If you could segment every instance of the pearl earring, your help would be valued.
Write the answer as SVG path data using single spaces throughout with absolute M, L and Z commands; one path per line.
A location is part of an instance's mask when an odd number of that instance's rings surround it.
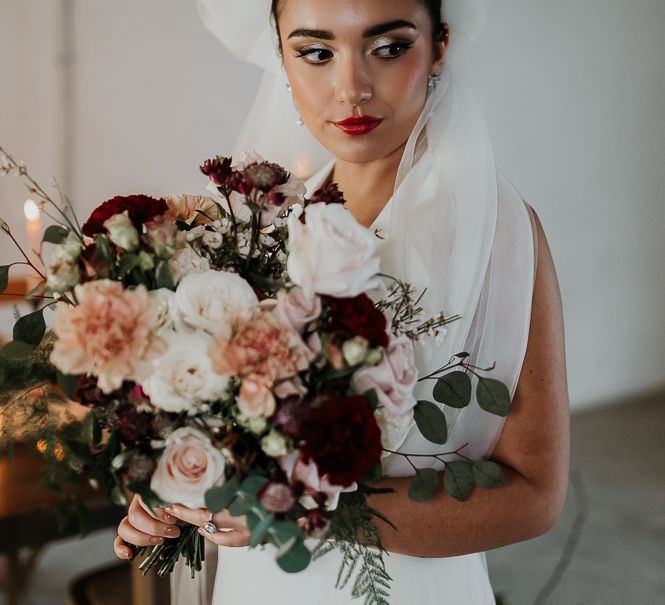
M 304 126 L 304 122 L 298 113 L 298 118 L 296 122 L 297 126 Z M 295 105 L 295 101 L 293 98 L 292 90 L 291 86 L 288 82 L 286 86 L 289 93 L 291 93 L 292 99 L 294 103 L 294 107 Z M 297 112 L 297 107 L 296 110 Z
M 435 74 L 431 74 L 428 78 L 427 86 L 428 88 L 428 92 L 430 92 L 434 90 L 437 86 L 440 80 L 441 75 L 442 74 L 439 73 Z

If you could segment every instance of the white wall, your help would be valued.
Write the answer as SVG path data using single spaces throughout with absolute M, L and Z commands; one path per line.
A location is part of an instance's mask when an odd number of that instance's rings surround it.
M 564 300 L 571 399 L 577 409 L 665 385 L 665 237 L 665 56 L 665 3 L 661 0 L 528 0 L 500 0 L 485 39 L 469 61 L 474 84 L 484 102 L 500 165 L 538 212 L 545 227 L 556 262 Z M 76 60 L 73 85 L 76 116 L 73 151 L 74 178 L 69 188 L 83 218 L 97 204 L 115 193 L 200 191 L 206 181 L 197 172 L 198 162 L 215 153 L 228 153 L 258 81 L 258 72 L 237 62 L 200 26 L 193 1 L 125 0 L 74 0 Z M 0 137 L 43 176 L 57 169 L 58 110 L 53 104 L 53 91 L 57 91 L 57 0 L 0 0 Z M 13 222 L 21 217 L 6 205 L 20 197 L 14 187 L 0 181 L 0 215 Z M 3 262 L 9 250 L 3 241 L 0 246 Z

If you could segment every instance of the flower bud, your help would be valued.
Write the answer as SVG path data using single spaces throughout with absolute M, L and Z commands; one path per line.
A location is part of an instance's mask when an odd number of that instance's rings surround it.
M 80 274 L 78 266 L 70 263 L 62 262 L 50 266 L 47 270 L 47 288 L 53 292 L 62 293 L 70 290 L 80 282 Z
M 379 348 L 375 348 L 370 350 L 367 354 L 365 358 L 365 363 L 373 366 L 377 364 L 381 361 L 382 357 L 382 350 Z
M 287 441 L 280 433 L 272 429 L 271 432 L 262 439 L 261 446 L 264 452 L 269 456 L 275 458 L 286 455 L 288 452 Z
M 343 343 L 342 350 L 344 357 L 348 364 L 352 366 L 358 364 L 363 363 L 368 353 L 369 343 L 363 336 L 357 336 Z
M 155 266 L 154 260 L 150 254 L 144 251 L 141 251 L 138 256 L 139 260 L 139 265 L 141 269 L 145 271 L 153 269 Z
M 127 211 L 114 215 L 103 223 L 104 228 L 108 231 L 111 241 L 119 247 L 129 252 L 133 252 L 137 250 L 139 246 L 139 235 L 131 220 L 128 215 Z

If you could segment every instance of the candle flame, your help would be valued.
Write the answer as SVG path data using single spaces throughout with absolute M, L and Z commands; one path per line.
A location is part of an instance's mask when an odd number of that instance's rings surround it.
M 34 200 L 29 199 L 24 202 L 24 212 L 25 216 L 28 221 L 35 221 L 39 219 L 41 214 L 40 208 Z

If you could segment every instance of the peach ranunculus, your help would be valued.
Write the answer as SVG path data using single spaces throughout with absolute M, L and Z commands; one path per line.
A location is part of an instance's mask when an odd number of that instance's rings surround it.
M 276 405 L 275 399 L 271 388 L 272 384 L 271 378 L 257 374 L 252 374 L 243 378 L 237 401 L 238 407 L 241 413 L 248 417 L 255 417 L 260 416 L 269 417 L 274 414 Z
M 212 222 L 220 218 L 219 210 L 213 198 L 205 196 L 187 195 L 172 195 L 164 198 L 168 206 L 167 215 L 174 219 L 193 224 L 203 224 Z
M 205 494 L 208 489 L 219 486 L 224 482 L 225 459 L 221 451 L 214 446 L 206 435 L 197 429 L 190 427 L 183 427 L 173 432 L 166 440 L 166 445 L 151 480 L 151 488 L 159 498 L 168 503 L 178 503 L 193 508 L 205 507 Z
M 229 319 L 230 331 L 224 330 L 217 333 L 210 346 L 209 353 L 213 362 L 213 369 L 218 373 L 229 376 L 246 376 L 250 374 L 259 374 L 269 378 L 273 382 L 293 377 L 299 372 L 307 369 L 314 356 L 294 328 L 281 322 L 272 312 L 260 307 L 241 309 L 232 314 Z
M 65 374 L 74 375 L 92 374 L 98 377 L 99 388 L 107 394 L 120 388 L 125 379 L 140 382 L 150 374 L 151 361 L 165 350 L 165 342 L 156 335 L 160 319 L 158 306 L 143 285 L 131 290 L 125 290 L 119 282 L 108 280 L 99 280 L 76 286 L 75 295 L 79 304 L 75 306 L 59 305 L 55 313 L 54 332 L 57 338 L 51 356 L 51 362 Z

